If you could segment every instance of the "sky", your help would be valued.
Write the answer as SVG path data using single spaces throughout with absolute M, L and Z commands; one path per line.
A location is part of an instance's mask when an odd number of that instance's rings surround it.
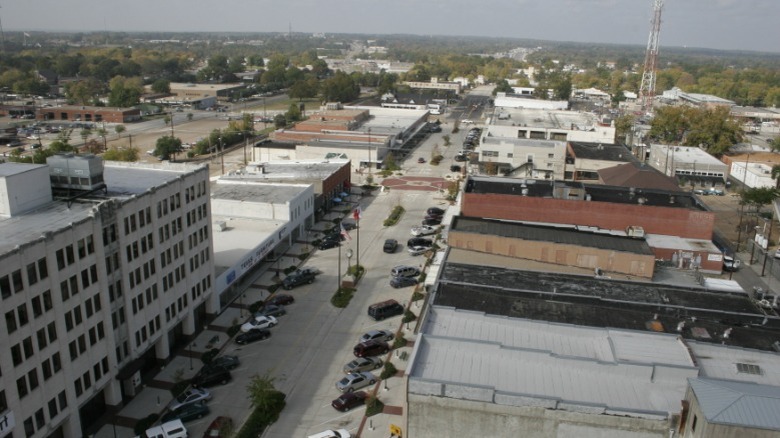
M 131 0 L 109 0 L 97 1 L 75 0 L 0 0 L 0 23 L 5 31 L 180 31 L 227 32 L 286 32 L 291 28 L 293 32 L 488 36 L 563 41 L 647 45 L 655 0 Z M 664 0 L 660 38 L 661 52 L 665 46 L 780 52 L 780 0 Z

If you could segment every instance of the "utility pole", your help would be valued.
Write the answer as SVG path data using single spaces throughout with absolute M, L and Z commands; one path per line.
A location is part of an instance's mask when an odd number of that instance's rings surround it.
M 645 57 L 643 73 L 639 93 L 642 109 L 645 114 L 653 112 L 653 101 L 655 93 L 656 75 L 659 47 L 659 39 L 661 20 L 661 15 L 663 4 L 663 0 L 652 0 L 654 13 L 651 23 L 651 30 L 649 36 Z

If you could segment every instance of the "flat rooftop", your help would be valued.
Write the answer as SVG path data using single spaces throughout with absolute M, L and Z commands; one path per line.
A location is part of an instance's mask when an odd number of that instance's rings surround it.
M 213 247 L 215 271 L 215 276 L 218 277 L 228 269 L 233 268 L 251 252 L 257 249 L 258 245 L 265 241 L 269 236 L 277 234 L 288 222 L 287 220 L 256 219 L 212 214 L 212 223 L 224 221 L 226 228 L 221 231 L 213 225 Z
M 657 144 L 650 144 L 651 149 L 657 149 L 659 154 L 663 155 L 668 154 L 671 163 L 681 162 L 686 164 L 693 163 L 696 165 L 705 166 L 726 166 L 726 164 L 709 154 L 704 150 L 698 147 L 680 146 Z
M 211 198 L 236 201 L 257 202 L 275 204 L 286 204 L 293 199 L 308 189 L 309 184 L 281 184 L 265 183 L 244 179 L 231 179 L 219 179 L 216 184 L 212 184 L 211 189 Z
M 68 227 L 73 223 L 87 219 L 95 206 L 109 199 L 125 200 L 133 196 L 142 194 L 154 187 L 162 186 L 179 178 L 182 174 L 191 172 L 205 166 L 196 166 L 180 164 L 165 164 L 119 163 L 104 162 L 104 180 L 108 190 L 108 195 L 98 192 L 78 199 L 69 205 L 67 201 L 57 199 L 35 210 L 12 217 L 0 219 L 0 255 L 12 250 L 17 246 L 41 238 L 45 232 L 54 232 Z
M 589 247 L 622 252 L 646 255 L 652 255 L 653 253 L 649 245 L 642 239 L 637 239 L 602 233 L 598 233 L 548 226 L 524 224 L 520 223 L 469 217 L 457 216 L 452 221 L 450 232 L 460 231 L 464 232 L 535 241 L 540 241 Z
M 220 178 L 226 180 L 272 181 L 289 180 L 292 182 L 315 181 L 323 181 L 343 167 L 349 165 L 349 160 L 303 160 L 291 161 L 288 160 L 284 161 L 273 161 L 249 163 L 245 168 L 238 171 L 233 171 Z
M 569 142 L 568 144 L 571 151 L 577 159 L 602 160 L 606 161 L 627 162 L 638 162 L 629 149 L 623 144 L 607 144 L 587 142 Z
M 571 111 L 542 109 L 516 108 L 502 107 L 496 110 L 496 116 L 491 119 L 491 125 L 502 126 L 528 127 L 529 129 L 538 128 L 570 130 L 588 130 L 599 123 L 596 115 L 590 113 Z M 498 113 L 509 115 L 509 119 L 499 119 Z
M 527 180 L 504 178 L 469 176 L 464 189 L 465 193 L 514 195 L 519 196 L 550 198 L 560 198 L 559 192 L 580 193 L 572 199 L 571 195 L 566 199 L 583 200 L 588 198 L 592 201 L 626 204 L 637 204 L 641 202 L 644 205 L 675 208 L 685 208 L 701 210 L 707 210 L 688 192 L 676 192 L 653 189 L 643 189 L 615 186 L 610 186 L 569 181 Z
M 678 411 L 687 386 L 686 378 L 696 377 L 698 373 L 685 346 L 676 336 L 614 329 L 578 327 L 571 325 L 496 316 L 433 305 L 426 319 L 409 371 L 409 392 L 413 394 L 447 396 L 484 402 L 509 405 L 522 404 L 565 410 L 573 404 L 606 414 L 656 418 L 665 418 Z
M 434 297 L 434 304 L 498 315 L 594 327 L 610 327 L 642 331 L 661 331 L 678 334 L 686 339 L 771 351 L 780 334 L 780 318 L 774 311 L 766 314 L 744 293 L 717 292 L 699 288 L 573 275 L 564 273 L 535 272 L 501 267 L 448 262 L 443 265 Z M 677 328 L 681 321 L 685 323 L 678 333 Z

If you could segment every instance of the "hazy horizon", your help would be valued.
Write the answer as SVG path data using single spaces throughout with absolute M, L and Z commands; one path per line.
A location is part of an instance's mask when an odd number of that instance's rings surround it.
M 461 0 L 397 0 L 393 3 L 374 0 L 293 0 L 283 3 L 266 0 L 226 0 L 211 3 L 180 0 L 151 1 L 143 0 L 122 4 L 67 2 L 59 0 L 30 0 L 9 2 L 0 0 L 0 20 L 5 31 L 93 32 L 282 32 L 356 34 L 396 34 L 512 38 L 601 44 L 647 45 L 652 15 L 652 0 L 484 0 L 478 3 Z M 665 0 L 660 35 L 661 52 L 664 46 L 771 52 L 780 52 L 780 27 L 775 23 L 780 15 L 780 0 Z

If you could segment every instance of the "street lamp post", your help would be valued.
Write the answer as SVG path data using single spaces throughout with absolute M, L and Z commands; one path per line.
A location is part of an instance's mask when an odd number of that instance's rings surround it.
M 767 247 L 765 250 L 764 255 L 764 259 L 762 269 L 761 276 L 764 276 L 765 274 L 767 262 L 769 250 L 769 245 L 771 241 L 772 230 L 773 220 L 774 218 L 772 213 L 768 222 L 769 228 L 769 230 L 767 234 Z
M 367 161 L 369 177 L 371 176 L 371 128 L 369 127 L 367 131 L 368 133 L 368 148 L 367 146 L 368 152 L 368 163 Z
M 350 271 L 351 265 L 351 259 L 353 255 L 353 250 L 351 249 L 347 249 L 346 254 L 346 256 L 348 260 L 347 269 L 347 273 L 351 272 Z

